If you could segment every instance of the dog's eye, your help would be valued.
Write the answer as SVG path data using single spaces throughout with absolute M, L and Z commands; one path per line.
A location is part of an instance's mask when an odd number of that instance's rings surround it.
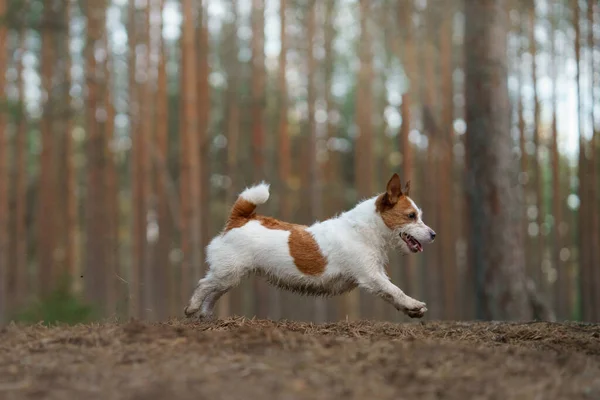
M 416 217 L 416 213 L 413 212 L 411 213 L 407 216 L 411 219 L 415 219 Z

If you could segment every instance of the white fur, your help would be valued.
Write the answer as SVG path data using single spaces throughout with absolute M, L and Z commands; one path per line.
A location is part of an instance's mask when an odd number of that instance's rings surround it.
M 270 185 L 266 183 L 262 182 L 261 183 L 251 187 L 246 188 L 239 196 L 253 204 L 258 205 L 266 203 L 269 198 L 269 189 Z
M 397 230 L 391 230 L 386 226 L 376 209 L 375 196 L 358 204 L 352 209 L 334 218 L 315 223 L 307 229 L 314 237 L 327 261 L 326 270 L 317 276 L 303 274 L 295 265 L 288 246 L 289 231 L 269 229 L 253 219 L 241 227 L 229 230 L 215 237 L 207 247 L 207 262 L 210 268 L 205 277 L 201 279 L 184 312 L 188 315 L 199 313 L 201 317 L 211 317 L 215 303 L 220 296 L 238 284 L 246 276 L 251 273 L 262 275 L 274 285 L 308 294 L 331 295 L 341 294 L 359 286 L 391 303 L 398 309 L 413 317 L 421 317 L 427 310 L 425 304 L 407 296 L 391 282 L 385 271 L 385 266 L 388 260 L 387 253 L 390 249 L 399 247 L 403 253 L 408 253 L 409 249 L 400 237 L 401 231 L 405 231 L 424 243 L 431 242 L 430 229 L 420 220 L 420 212 L 416 222 Z M 265 203 L 269 196 L 268 185 L 263 183 L 243 191 L 240 196 L 255 204 Z

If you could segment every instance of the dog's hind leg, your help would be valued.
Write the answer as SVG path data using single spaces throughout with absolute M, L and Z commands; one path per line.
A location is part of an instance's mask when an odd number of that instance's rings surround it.
M 240 269 L 233 268 L 221 269 L 222 270 L 230 271 L 228 273 L 209 271 L 205 277 L 201 279 L 196 287 L 187 307 L 184 310 L 185 315 L 189 317 L 193 316 L 197 314 L 202 319 L 209 319 L 213 318 L 215 305 L 218 299 L 224 294 L 239 284 L 244 275 L 234 273 Z

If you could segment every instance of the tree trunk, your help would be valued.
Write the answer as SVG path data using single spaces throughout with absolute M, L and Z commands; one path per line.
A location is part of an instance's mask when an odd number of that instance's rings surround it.
M 211 223 L 210 202 L 210 155 L 209 151 L 211 143 L 209 129 L 211 99 L 209 81 L 210 68 L 209 64 L 210 50 L 208 24 L 207 6 L 206 1 L 200 1 L 198 5 L 199 11 L 199 27 L 197 28 L 198 44 L 198 64 L 197 68 L 198 72 L 198 127 L 199 145 L 198 150 L 200 182 L 200 202 L 201 222 L 200 243 L 201 241 L 200 255 L 202 261 L 204 258 L 204 250 L 208 243 Z M 198 272 L 202 275 L 204 271 L 203 261 L 197 266 Z
M 182 39 L 182 89 L 183 109 L 184 113 L 181 146 L 181 172 L 180 176 L 182 215 L 181 221 L 182 233 L 182 249 L 184 258 L 182 263 L 181 288 L 181 303 L 186 304 L 191 290 L 196 283 L 201 262 L 200 251 L 201 216 L 200 211 L 200 174 L 197 150 L 199 145 L 198 138 L 199 132 L 197 94 L 195 34 L 194 1 L 190 0 L 182 0 L 183 16 Z
M 169 296 L 168 289 L 173 286 L 169 284 L 174 277 L 170 267 L 169 254 L 171 247 L 172 226 L 169 213 L 168 190 L 168 183 L 164 177 L 168 158 L 168 140 L 169 136 L 168 127 L 168 99 L 166 61 L 167 55 L 164 39 L 161 34 L 159 45 L 159 57 L 157 81 L 156 106 L 156 151 L 158 160 L 154 163 L 157 171 L 157 204 L 158 240 L 156 246 L 156 255 L 154 264 L 152 293 L 156 300 L 153 306 L 157 319 L 162 320 L 167 318 L 169 311 L 169 299 L 173 297 L 174 293 Z M 166 0 L 160 0 L 160 11 L 164 10 Z M 162 32 L 164 21 L 161 17 L 160 31 Z
M 9 288 L 7 284 L 8 280 L 8 223 L 9 219 L 8 210 L 8 178 L 8 136 L 6 133 L 6 114 L 5 110 L 0 110 L 0 323 L 3 322 L 6 316 L 8 299 L 7 293 Z M 7 33 L 8 33 L 6 21 L 8 10 L 7 0 L 0 0 L 0 18 L 2 18 L 0 25 L 0 59 L 0 93 L 5 93 L 6 72 L 7 58 Z
M 315 85 L 317 66 L 313 49 L 313 45 L 316 33 L 316 11 L 317 5 L 315 0 L 311 0 L 308 4 L 307 25 L 307 80 L 308 125 L 309 161 L 308 167 L 310 171 L 310 179 L 309 188 L 310 194 L 308 203 L 310 211 L 309 213 L 311 220 L 317 220 L 322 218 L 321 179 L 319 161 L 317 157 L 318 148 L 317 145 L 317 130 L 315 118 L 315 111 L 317 96 Z M 319 323 L 325 321 L 327 317 L 326 306 L 323 298 L 316 298 L 314 301 L 314 321 Z
M 27 158 L 27 123 L 25 113 L 25 89 L 23 75 L 23 61 L 22 56 L 17 65 L 17 84 L 19 95 L 19 109 L 16 123 L 17 129 L 15 140 L 15 166 L 14 193 L 15 197 L 13 243 L 12 247 L 13 257 L 10 261 L 9 270 L 12 270 L 9 289 L 11 309 L 15 309 L 23 305 L 27 295 L 28 287 L 28 264 L 27 249 L 28 237 L 26 219 L 27 221 L 27 181 L 28 177 Z M 19 47 L 23 52 L 27 49 L 24 25 L 19 32 Z
M 554 268 L 556 269 L 557 275 L 554 294 L 555 298 L 554 303 L 558 319 L 569 319 L 568 300 L 566 294 L 568 277 L 565 270 L 567 266 L 560 260 L 560 253 L 564 242 L 560 230 L 563 222 L 561 200 L 560 165 L 560 158 L 558 146 L 557 111 L 557 70 L 556 65 L 557 61 L 556 46 L 556 31 L 557 27 L 554 21 L 550 27 L 551 47 L 550 53 L 551 58 L 552 98 L 552 121 L 551 130 L 552 134 L 551 145 L 551 163 L 552 185 L 552 212 L 554 220 L 553 229 L 553 238 L 554 240 L 552 254 Z M 550 18 L 555 19 L 555 10 L 551 8 L 550 13 Z
M 104 95 L 104 103 L 106 110 L 106 121 L 104 125 L 106 152 L 105 182 L 106 188 L 106 227 L 107 231 L 106 242 L 106 255 L 107 263 L 105 268 L 108 276 L 107 283 L 107 309 L 112 315 L 117 312 L 118 300 L 118 293 L 119 257 L 119 242 L 118 238 L 119 222 L 118 191 L 118 182 L 116 166 L 116 160 L 114 156 L 114 151 L 115 109 L 113 100 L 112 57 L 108 38 L 105 34 L 104 45 L 106 52 L 106 57 L 104 61 L 104 76 L 106 88 Z
M 264 0 L 252 0 L 252 39 L 251 43 L 252 57 L 252 82 L 251 86 L 252 106 L 252 145 L 254 180 L 257 181 L 264 179 L 265 169 L 265 144 L 264 121 L 265 95 L 265 67 L 264 44 L 265 39 L 264 32 Z M 267 317 L 269 310 L 269 296 L 272 289 L 261 279 L 256 279 L 254 285 L 256 300 L 255 306 L 256 316 L 262 318 Z
M 55 281 L 55 271 L 54 252 L 57 241 L 57 227 L 55 223 L 55 213 L 46 211 L 53 210 L 57 206 L 56 202 L 55 149 L 55 137 L 53 129 L 54 115 L 57 103 L 53 101 L 53 78 L 55 63 L 55 55 L 54 32 L 47 26 L 56 16 L 50 1 L 45 3 L 43 15 L 42 32 L 41 69 L 42 89 L 46 94 L 46 100 L 42 103 L 43 113 L 41 124 L 42 146 L 40 157 L 39 189 L 37 217 L 38 221 L 37 242 L 38 268 L 37 287 L 41 296 L 47 295 L 54 289 Z
M 152 58 L 153 47 L 151 18 L 152 10 L 152 0 L 147 0 L 143 17 L 143 42 L 145 46 L 144 56 L 140 64 L 146 73 L 145 80 L 140 83 L 140 91 L 143 101 L 139 101 L 140 121 L 138 157 L 140 173 L 140 189 L 143 202 L 138 204 L 143 205 L 140 216 L 143 229 L 142 233 L 144 240 L 143 261 L 140 280 L 141 286 L 141 304 L 142 316 L 151 320 L 157 319 L 154 310 L 155 298 L 152 292 L 153 285 L 152 281 L 155 268 L 155 237 L 150 228 L 155 222 L 155 194 L 153 183 L 152 159 L 151 155 L 154 148 L 155 108 L 155 90 L 152 78 L 154 74 L 154 66 Z
M 517 53 L 517 74 L 518 78 L 517 111 L 519 138 L 520 160 L 520 182 L 523 192 L 523 199 L 522 216 L 520 228 L 524 244 L 525 264 L 526 272 L 528 272 L 533 264 L 532 261 L 533 253 L 530 248 L 531 240 L 528 231 L 528 221 L 527 210 L 529 203 L 529 182 L 530 178 L 529 169 L 529 157 L 526 150 L 526 140 L 523 93 L 522 92 L 524 76 L 522 63 L 525 46 L 522 42 L 525 35 L 523 17 L 520 17 L 519 24 L 519 47 Z
M 279 137 L 279 176 L 281 192 L 280 197 L 280 210 L 282 220 L 289 220 L 291 217 L 291 211 L 289 182 L 291 167 L 291 162 L 290 141 L 288 127 L 288 95 L 286 75 L 287 65 L 287 49 L 286 18 L 285 14 L 286 10 L 286 0 L 280 0 L 280 36 L 281 48 L 278 61 L 278 85 L 279 97 L 278 101 L 279 109 L 279 127 L 278 131 Z
M 358 129 L 358 136 L 355 140 L 355 146 L 354 153 L 355 157 L 354 168 L 357 195 L 357 199 L 364 198 L 373 195 L 371 185 L 373 177 L 372 134 L 372 100 L 371 83 L 373 72 L 371 49 L 371 39 L 368 29 L 368 17 L 370 13 L 371 3 L 367 0 L 359 0 L 360 17 L 360 35 L 358 48 L 360 63 L 357 80 L 355 107 L 356 125 Z M 356 319 L 369 310 L 373 299 L 369 298 L 364 301 L 360 301 L 360 294 L 357 290 L 346 294 L 348 303 L 347 305 L 348 319 Z
M 315 119 L 315 109 L 317 96 L 315 87 L 316 71 L 317 68 L 313 48 L 313 43 L 315 39 L 316 21 L 316 0 L 310 0 L 308 6 L 307 25 L 307 79 L 308 127 L 309 154 L 310 184 L 310 199 L 309 203 L 310 207 L 310 216 L 312 220 L 322 218 L 321 205 L 320 180 L 320 170 L 317 157 L 317 129 Z
M 588 202 L 590 209 L 590 228 L 587 237 L 589 242 L 590 254 L 590 267 L 593 272 L 592 284 L 595 289 L 593 293 L 594 298 L 592 307 L 594 311 L 593 321 L 600 322 L 600 290 L 596 289 L 600 286 L 600 248 L 597 243 L 600 243 L 600 199 L 599 195 L 598 166 L 599 160 L 598 151 L 596 144 L 598 133 L 596 129 L 596 116 L 595 109 L 597 97 L 596 94 L 597 71 L 595 61 L 596 44 L 594 34 L 594 29 L 596 28 L 594 16 L 594 3 L 598 8 L 598 3 L 593 1 L 587 1 L 587 8 L 588 30 L 588 52 L 590 52 L 590 57 L 589 76 L 591 77 L 590 94 L 591 103 L 590 118 L 592 133 L 592 137 L 589 144 L 590 150 L 590 155 L 588 173 L 588 178 L 590 182 L 588 186 Z
M 238 17 L 236 0 L 232 0 L 230 4 L 232 11 L 233 19 L 225 34 L 224 41 L 227 56 L 225 64 L 228 79 L 226 93 L 227 116 L 226 123 L 227 151 L 226 173 L 230 180 L 230 184 L 227 191 L 225 202 L 229 207 L 234 203 L 237 196 L 238 184 L 238 152 L 240 117 L 240 113 L 238 95 L 238 86 L 240 69 L 238 59 L 237 31 Z M 241 288 L 237 287 L 224 295 L 218 304 L 219 308 L 219 315 L 223 317 L 231 313 L 241 313 L 242 309 Z
M 438 94 L 440 90 L 439 81 L 435 70 L 437 54 L 435 43 L 437 38 L 439 16 L 436 8 L 430 7 L 427 11 L 425 26 L 426 33 L 422 35 L 423 43 L 420 47 L 422 51 L 422 69 L 424 74 L 423 87 L 423 111 L 421 116 L 423 121 L 423 128 L 428 140 L 426 158 L 427 162 L 423 168 L 429 182 L 420 190 L 422 198 L 422 206 L 427 214 L 427 223 L 436 230 L 440 229 L 438 204 L 443 201 L 444 194 L 439 194 L 439 202 L 434 198 L 433 189 L 440 187 L 439 170 L 441 148 L 440 139 L 441 134 L 437 116 L 439 115 Z M 442 304 L 444 297 L 442 281 L 443 272 L 438 249 L 423 254 L 424 261 L 431 272 L 426 280 L 426 296 L 429 306 L 428 316 L 434 319 L 441 319 L 443 310 Z
M 417 59 L 415 43 L 415 35 L 413 23 L 414 5 L 413 0 L 406 0 L 408 4 L 400 3 L 397 8 L 398 19 L 403 30 L 403 34 L 402 41 L 397 41 L 403 46 L 398 46 L 397 52 L 398 56 L 403 62 L 409 82 L 409 86 L 406 92 L 402 96 L 401 110 L 402 124 L 400 130 L 400 146 L 402 154 L 402 174 L 404 182 L 416 179 L 413 175 L 413 168 L 414 158 L 412 145 L 409 140 L 409 135 L 412 128 L 416 128 L 411 110 L 414 102 L 418 102 L 419 89 L 419 73 L 417 65 Z M 405 290 L 410 296 L 419 297 L 420 293 L 417 292 L 416 261 L 414 257 L 403 257 L 403 268 L 404 272 L 403 279 Z
M 533 183 L 535 194 L 535 207 L 537 211 L 535 221 L 537 228 L 537 233 L 532 240 L 533 253 L 531 259 L 532 264 L 530 266 L 532 277 L 542 292 L 545 292 L 545 280 L 542 275 L 543 245 L 542 229 L 542 224 L 544 216 L 543 212 L 542 170 L 539 157 L 541 145 L 540 140 L 540 104 L 537 87 L 537 42 L 535 36 L 536 15 L 535 14 L 535 0 L 532 0 L 529 11 L 529 50 L 532 58 L 531 73 L 533 88 L 534 115 L 533 130 L 533 143 L 535 148 L 535 152 L 532 158 L 533 166 Z
M 513 213 L 515 206 L 521 204 L 521 191 L 516 182 L 516 173 L 511 158 L 512 142 L 510 134 L 509 104 L 507 82 L 507 8 L 504 0 L 466 0 L 465 5 L 466 120 L 468 129 L 467 136 L 468 191 L 473 216 L 470 229 L 472 258 L 476 277 L 475 289 L 481 305 L 477 311 L 477 318 L 494 319 L 527 320 L 531 318 L 532 311 L 528 301 L 524 263 L 523 245 L 520 239 L 520 213 Z
M 576 64 L 577 111 L 579 143 L 578 174 L 579 187 L 578 194 L 580 201 L 580 206 L 578 210 L 579 276 L 581 299 L 581 306 L 582 316 L 585 321 L 591 321 L 593 316 L 593 273 L 590 267 L 588 240 L 587 234 L 588 224 L 588 206 L 586 192 L 586 186 L 587 180 L 586 171 L 588 163 L 586 157 L 586 144 L 583 134 L 582 121 L 582 98 L 580 78 L 581 64 L 581 40 L 580 17 L 580 8 L 577 0 L 572 1 L 575 35 L 574 45 Z
M 134 2 L 130 2 L 129 11 L 129 26 L 128 30 L 129 40 L 129 85 L 128 89 L 129 101 L 130 133 L 132 138 L 131 159 L 131 181 L 132 201 L 131 205 L 132 215 L 132 259 L 128 285 L 129 293 L 129 318 L 137 318 L 141 317 L 141 282 L 146 240 L 145 200 L 142 189 L 141 162 L 143 158 L 140 125 L 140 98 L 136 79 L 138 64 L 137 50 L 139 32 L 137 11 Z
M 438 205 L 439 225 L 441 254 L 440 263 L 443 273 L 444 310 L 443 315 L 445 319 L 454 319 L 458 317 L 456 300 L 458 293 L 457 287 L 458 283 L 456 263 L 456 235 L 453 230 L 456 225 L 455 216 L 454 185 L 455 179 L 453 175 L 454 145 L 454 108 L 453 73 L 454 67 L 452 47 L 454 12 L 454 7 L 449 7 L 442 19 L 440 30 L 440 49 L 442 109 L 441 113 L 440 150 L 439 174 L 441 191 Z
M 103 92 L 105 84 L 101 80 L 100 69 L 96 61 L 95 50 L 103 38 L 105 22 L 105 4 L 102 2 L 88 3 L 87 14 L 88 20 L 87 43 L 85 48 L 86 68 L 86 79 L 88 87 L 87 108 L 87 164 L 86 247 L 86 264 L 84 276 L 85 291 L 87 299 L 100 309 L 102 313 L 106 312 L 107 278 L 106 263 L 107 259 L 106 250 L 106 241 L 107 227 L 105 178 L 106 164 L 105 149 L 106 143 L 97 116 L 97 112 L 104 99 Z
M 80 288 L 79 270 L 77 260 L 78 217 L 77 182 L 75 159 L 75 144 L 73 134 L 73 121 L 70 91 L 71 85 L 71 69 L 72 63 L 70 54 L 67 54 L 65 70 L 65 82 L 66 88 L 65 92 L 67 111 L 64 148 L 65 148 L 65 173 L 66 189 L 65 200 L 66 216 L 65 239 L 65 267 L 68 274 L 71 278 L 71 290 L 75 291 Z M 71 21 L 71 10 L 72 4 L 70 0 L 65 4 L 65 21 Z M 64 45 L 68 52 L 71 35 L 70 29 L 67 28 Z M 26 195 L 26 189 L 25 182 L 23 182 L 22 193 L 19 197 L 25 203 Z M 23 237 L 22 251 L 25 251 L 26 245 L 26 236 Z M 25 229 L 24 215 L 22 225 Z M 25 127 L 23 123 L 23 134 L 25 134 Z M 23 159 L 23 168 L 25 168 L 25 160 Z
M 333 46 L 336 35 L 336 31 L 334 23 L 335 12 L 337 5 L 337 0 L 326 1 L 324 23 L 324 44 L 325 58 L 323 63 L 323 67 L 325 98 L 325 104 L 328 118 L 327 119 L 326 134 L 328 151 L 326 161 L 323 170 L 324 187 L 328 188 L 324 201 L 324 215 L 328 218 L 332 217 L 338 213 L 344 206 L 344 198 L 343 191 L 344 185 L 339 172 L 340 164 L 339 150 L 332 146 L 333 142 L 337 137 L 336 125 L 332 122 L 334 113 L 338 107 L 332 93 L 333 78 L 336 58 L 336 53 Z M 346 316 L 345 307 L 345 300 L 342 296 L 332 304 L 330 320 L 338 319 Z

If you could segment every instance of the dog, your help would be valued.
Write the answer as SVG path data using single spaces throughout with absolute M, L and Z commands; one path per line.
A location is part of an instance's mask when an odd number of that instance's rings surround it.
M 426 304 L 410 297 L 391 282 L 386 272 L 388 259 L 387 254 L 390 249 L 398 249 L 403 254 L 423 252 L 423 245 L 434 242 L 436 233 L 422 221 L 422 211 L 409 196 L 410 180 L 403 188 L 398 174 L 393 174 L 387 185 L 385 192 L 360 202 L 353 208 L 334 217 L 308 226 L 295 224 L 256 214 L 255 209 L 269 199 L 269 184 L 263 182 L 243 190 L 232 207 L 229 217 L 222 232 L 212 239 L 206 249 L 207 273 L 198 283 L 184 312 L 187 317 L 195 316 L 200 319 L 213 319 L 215 303 L 225 293 L 239 284 L 242 279 L 250 274 L 262 275 L 269 283 L 280 288 L 308 295 L 333 296 L 345 293 L 359 287 L 386 301 L 412 318 L 421 318 L 427 311 Z

